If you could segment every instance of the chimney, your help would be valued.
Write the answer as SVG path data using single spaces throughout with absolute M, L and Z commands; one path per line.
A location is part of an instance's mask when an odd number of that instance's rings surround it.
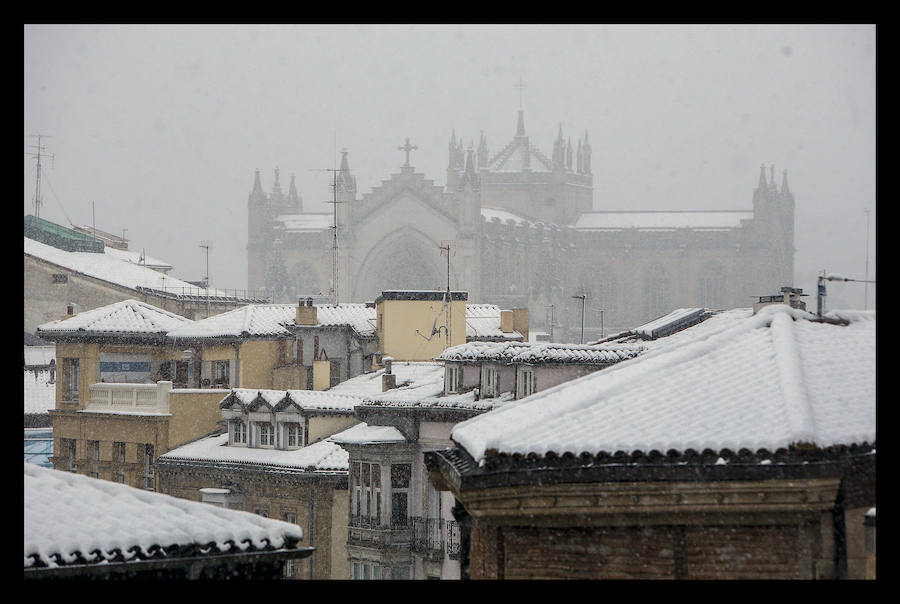
M 500 328 L 503 333 L 511 333 L 514 329 L 514 316 L 513 311 L 509 310 L 500 310 Z
M 763 307 L 773 304 L 784 304 L 796 309 L 806 310 L 806 305 L 804 301 L 800 300 L 800 296 L 806 296 L 809 294 L 804 294 L 800 288 L 786 287 L 780 289 L 781 294 L 770 296 L 760 296 L 758 302 L 753 304 L 753 313 L 754 315 Z
M 385 368 L 385 372 L 382 376 L 382 390 L 383 392 L 396 387 L 396 375 L 392 373 L 392 366 L 393 358 L 389 356 L 384 356 L 383 360 Z
M 317 325 L 317 308 L 313 305 L 312 298 L 299 299 L 296 311 L 295 322 L 296 325 Z

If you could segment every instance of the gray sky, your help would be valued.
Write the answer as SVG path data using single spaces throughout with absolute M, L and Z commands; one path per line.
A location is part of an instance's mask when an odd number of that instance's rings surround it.
M 405 155 L 397 149 L 407 135 L 416 146 L 410 163 L 441 187 L 446 183 L 447 149 L 452 129 L 468 143 L 484 132 L 492 155 L 515 135 L 519 77 L 525 81 L 522 102 L 529 139 L 549 156 L 560 122 L 574 146 L 587 128 L 591 143 L 595 209 L 750 209 L 761 163 L 774 164 L 778 183 L 785 168 L 797 203 L 795 285 L 814 294 L 816 273 L 824 269 L 862 280 L 866 262 L 866 208 L 870 208 L 869 277 L 875 279 L 875 27 L 870 25 L 701 26 L 487 25 L 309 26 L 29 25 L 24 28 L 24 152 L 30 152 L 34 133 L 52 136 L 44 142 L 56 159 L 44 172 L 42 217 L 64 224 L 91 224 L 91 202 L 95 203 L 97 228 L 118 234 L 125 228 L 132 247 L 174 264 L 173 276 L 196 281 L 206 272 L 201 240 L 210 240 L 210 273 L 214 287 L 247 287 L 247 199 L 257 167 L 269 192 L 277 165 L 285 192 L 293 172 L 307 211 L 329 211 L 329 173 L 315 170 L 334 166 L 336 149 L 346 148 L 361 196 L 399 170 Z M 828 307 L 863 307 L 863 284 L 830 284 Z M 25 214 L 33 213 L 35 161 L 25 156 L 23 164 Z M 869 288 L 869 308 L 874 307 L 874 286 Z

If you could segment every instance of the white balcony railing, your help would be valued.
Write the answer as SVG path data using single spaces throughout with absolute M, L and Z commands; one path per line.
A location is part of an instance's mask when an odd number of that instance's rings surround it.
M 172 381 L 161 381 L 155 384 L 107 383 L 99 383 L 91 384 L 90 389 L 91 397 L 85 410 L 96 411 L 119 411 L 143 413 L 169 413 L 169 393 L 172 389 Z

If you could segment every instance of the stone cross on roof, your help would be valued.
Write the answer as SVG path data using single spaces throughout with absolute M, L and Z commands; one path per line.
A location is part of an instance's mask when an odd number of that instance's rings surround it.
M 409 155 L 411 150 L 416 150 L 419 148 L 414 145 L 410 145 L 409 137 L 406 137 L 405 141 L 405 145 L 398 147 L 398 150 L 402 150 L 406 152 L 406 161 L 403 167 L 410 167 L 409 159 Z

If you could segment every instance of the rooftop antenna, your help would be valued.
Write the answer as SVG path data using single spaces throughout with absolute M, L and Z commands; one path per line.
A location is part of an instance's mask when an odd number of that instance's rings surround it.
M 451 245 L 452 243 L 452 252 L 455 257 L 456 251 L 456 240 L 444 242 L 442 239 L 439 246 L 441 256 L 446 250 L 447 254 L 447 284 L 446 297 L 447 301 L 446 312 L 446 326 L 447 324 L 446 334 L 447 348 L 450 348 L 451 334 L 451 315 L 450 310 L 451 306 L 450 273 L 450 267 Z
M 48 156 L 53 160 L 55 155 L 43 153 L 46 149 L 41 143 L 41 138 L 50 138 L 50 136 L 38 134 L 30 136 L 37 139 L 37 145 L 32 146 L 36 151 L 31 153 L 31 157 L 36 159 L 36 179 L 35 192 L 33 201 L 35 216 L 40 218 L 40 210 L 42 205 L 41 186 L 41 159 Z
M 333 193 L 332 200 L 327 202 L 333 204 L 333 223 L 331 228 L 333 233 L 332 244 L 332 284 L 331 291 L 333 304 L 337 305 L 339 302 L 339 250 L 338 237 L 337 204 L 346 202 L 337 200 L 337 173 L 345 170 L 333 167 L 329 169 L 314 169 L 314 171 L 328 171 L 333 173 L 333 181 L 331 185 Z M 336 165 L 336 133 L 335 135 L 335 149 L 333 155 L 333 165 Z
M 208 318 L 210 315 L 210 305 L 209 282 L 209 254 L 210 240 L 202 240 L 200 243 L 200 247 L 204 249 L 206 254 L 206 273 L 203 280 L 206 292 L 207 304 L 207 308 L 206 317 Z

